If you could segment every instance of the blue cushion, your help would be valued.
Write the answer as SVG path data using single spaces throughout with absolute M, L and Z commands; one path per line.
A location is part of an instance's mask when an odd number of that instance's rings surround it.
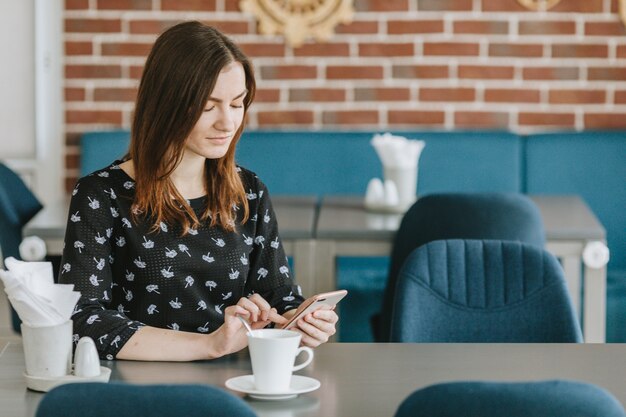
M 626 205 L 626 132 L 592 132 L 588 131 L 577 133 L 557 133 L 532 135 L 528 137 L 526 148 L 526 172 L 527 180 L 526 189 L 529 194 L 578 194 L 587 202 L 600 221 L 606 227 L 608 245 L 611 250 L 611 258 L 608 268 L 626 269 L 626 217 L 623 212 Z
M 45 395 L 40 403 L 35 417 L 134 417 L 139 415 L 153 417 L 176 417 L 180 416 L 191 417 L 255 417 L 255 413 L 243 400 L 221 389 L 212 386 L 191 384 L 175 385 L 136 385 L 114 382 L 110 383 L 77 383 L 58 386 Z
M 547 343 L 582 342 L 582 336 L 579 324 L 574 312 L 560 265 L 554 256 L 539 247 L 518 242 L 491 240 L 468 240 L 455 239 L 434 241 L 418 247 L 406 260 L 398 278 L 393 307 L 391 329 L 391 342 L 472 342 Z
M 114 130 L 112 131 L 97 131 L 84 133 L 81 137 L 80 172 L 81 177 L 85 176 L 95 171 L 105 167 L 115 160 L 120 159 L 127 153 L 130 141 L 130 132 L 127 130 Z
M 426 387 L 412 393 L 398 408 L 395 417 L 412 417 L 417 416 L 440 417 L 625 417 L 624 409 L 616 398 L 603 388 L 589 383 L 565 380 L 551 380 L 549 381 L 508 383 L 500 382 L 479 382 L 475 381 L 443 383 Z

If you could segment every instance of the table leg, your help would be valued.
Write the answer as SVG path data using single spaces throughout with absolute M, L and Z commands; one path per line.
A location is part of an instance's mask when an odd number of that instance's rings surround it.
M 311 239 L 305 240 L 296 240 L 293 245 L 294 271 L 296 281 L 301 288 L 303 296 L 306 298 L 316 293 L 316 270 L 315 265 L 316 261 L 315 254 L 315 241 Z
M 606 293 L 607 289 L 606 274 L 607 272 L 606 267 L 598 268 L 592 268 L 585 266 L 584 271 L 585 288 L 584 295 L 584 315 L 583 319 L 584 329 L 584 338 L 586 343 L 604 343 L 606 340 Z

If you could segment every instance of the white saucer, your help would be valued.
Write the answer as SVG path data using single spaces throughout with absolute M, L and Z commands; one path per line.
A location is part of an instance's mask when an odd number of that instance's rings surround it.
M 24 373 L 27 387 L 32 390 L 42 392 L 47 392 L 56 386 L 69 383 L 84 382 L 108 382 L 111 374 L 111 369 L 101 366 L 100 368 L 101 372 L 100 375 L 92 377 L 78 377 L 70 374 L 62 377 L 38 377 L 29 375 Z
M 253 398 L 263 400 L 284 400 L 294 398 L 299 394 L 306 393 L 316 390 L 321 386 L 320 382 L 313 378 L 297 375 L 293 375 L 291 381 L 291 385 L 289 389 L 283 392 L 269 393 L 257 390 L 254 383 L 254 379 L 253 375 L 246 375 L 242 376 L 236 377 L 227 380 L 225 384 L 227 388 L 239 392 L 245 393 Z

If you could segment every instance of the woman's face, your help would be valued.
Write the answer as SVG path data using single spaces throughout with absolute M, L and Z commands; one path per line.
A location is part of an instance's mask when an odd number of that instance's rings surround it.
M 247 92 L 245 74 L 242 64 L 238 62 L 233 62 L 222 69 L 218 76 L 215 86 L 206 104 L 203 112 L 187 139 L 185 146 L 185 154 L 192 153 L 207 159 L 217 159 L 223 157 L 228 150 L 233 138 L 243 121 L 244 113 L 244 106 L 243 101 Z

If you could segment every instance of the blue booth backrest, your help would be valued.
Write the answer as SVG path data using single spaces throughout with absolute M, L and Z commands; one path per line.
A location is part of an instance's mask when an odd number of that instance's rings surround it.
M 382 178 L 382 166 L 370 142 L 374 132 L 304 131 L 246 131 L 238 144 L 237 159 L 239 164 L 256 172 L 274 194 L 308 195 L 351 194 L 364 194 L 369 180 L 374 177 Z M 437 191 L 500 192 L 521 192 L 521 141 L 518 136 L 507 132 L 480 131 L 464 132 L 394 132 L 407 138 L 425 140 L 426 146 L 419 161 L 418 193 L 423 194 Z M 81 177 L 100 168 L 125 155 L 128 147 L 129 131 L 92 132 L 84 134 L 81 141 Z

